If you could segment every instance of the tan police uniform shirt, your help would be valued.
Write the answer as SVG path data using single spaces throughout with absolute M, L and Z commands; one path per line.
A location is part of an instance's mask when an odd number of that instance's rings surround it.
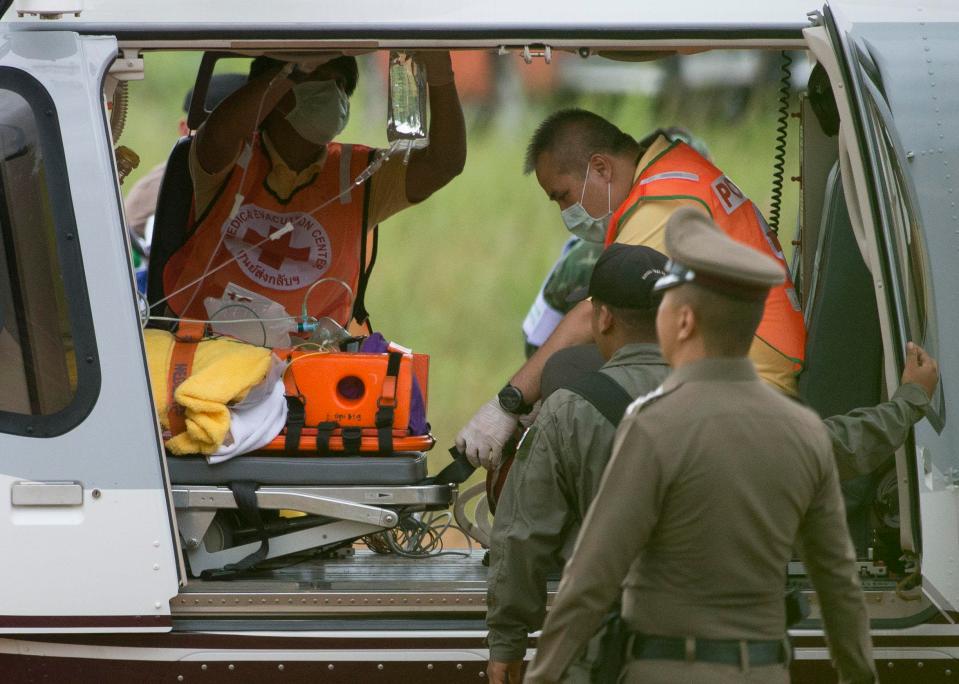
M 612 458 L 584 524 L 543 631 L 527 683 L 555 682 L 594 633 L 612 601 L 622 590 L 623 616 L 630 629 L 647 635 L 719 639 L 776 640 L 785 636 L 784 591 L 786 565 L 798 544 L 820 602 L 831 648 L 843 682 L 871 682 L 875 679 L 865 603 L 858 581 L 831 444 L 821 419 L 760 381 L 748 359 L 706 359 L 675 370 L 663 385 L 661 397 L 635 401 L 617 432 Z
M 693 200 L 680 198 L 671 200 L 655 200 L 643 201 L 619 228 L 616 242 L 634 245 L 644 245 L 665 253 L 665 225 L 671 215 L 680 207 L 690 206 L 702 211 L 702 204 Z M 762 378 L 774 386 L 792 396 L 798 396 L 798 385 L 793 362 L 762 340 L 755 338 L 749 354 Z M 670 143 L 664 136 L 659 136 L 644 153 L 638 162 L 634 177 L 635 183 L 643 171 L 648 166 L 669 147 Z

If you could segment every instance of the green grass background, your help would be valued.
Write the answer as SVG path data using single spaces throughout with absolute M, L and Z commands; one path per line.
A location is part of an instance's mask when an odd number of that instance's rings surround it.
M 429 417 L 439 444 L 432 460 L 434 469 L 446 461 L 445 451 L 475 409 L 492 396 L 523 361 L 522 319 L 567 236 L 556 206 L 548 202 L 533 177 L 521 174 L 525 146 L 537 123 L 557 107 L 582 106 L 605 116 L 637 138 L 659 125 L 685 125 L 706 141 L 715 161 L 764 211 L 768 210 L 776 131 L 776 91 L 771 85 L 753 98 L 744 114 L 731 123 L 717 118 L 707 96 L 679 103 L 680 114 L 656 121 L 652 99 L 641 96 L 604 96 L 565 91 L 519 102 L 514 100 L 515 109 L 492 111 L 476 105 L 468 107 L 469 150 L 465 172 L 427 201 L 403 212 L 381 225 L 379 256 L 367 299 L 374 325 L 389 338 L 431 356 Z M 152 53 L 146 56 L 146 80 L 132 83 L 127 127 L 120 141 L 140 154 L 141 167 L 125 182 L 126 192 L 145 171 L 165 160 L 176 139 L 176 127 L 184 94 L 192 84 L 199 64 L 199 54 Z M 385 88 L 371 73 L 369 60 L 362 60 L 361 86 L 353 100 L 351 122 L 341 139 L 375 145 L 385 144 Z M 788 256 L 798 203 L 798 188 L 788 177 L 798 174 L 798 125 L 791 121 L 781 237 Z M 519 58 L 510 68 L 525 68 Z

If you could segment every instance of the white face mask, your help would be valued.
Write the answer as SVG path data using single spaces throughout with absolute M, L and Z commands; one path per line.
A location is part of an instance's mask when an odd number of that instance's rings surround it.
M 296 104 L 285 118 L 299 135 L 306 140 L 315 144 L 324 145 L 333 140 L 346 126 L 349 116 L 349 98 L 334 80 L 306 81 L 295 85 L 292 89 Z
M 587 242 L 604 243 L 610 217 L 612 213 L 611 202 L 611 184 L 607 183 L 608 199 L 608 213 L 598 218 L 591 216 L 582 204 L 582 200 L 585 196 L 586 185 L 590 169 L 588 164 L 580 201 L 568 207 L 561 212 L 562 219 L 569 232 Z

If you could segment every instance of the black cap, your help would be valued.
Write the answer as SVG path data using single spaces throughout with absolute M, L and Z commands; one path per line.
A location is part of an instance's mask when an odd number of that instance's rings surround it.
M 658 306 L 661 296 L 653 291 L 654 285 L 665 274 L 666 256 L 650 247 L 613 243 L 602 253 L 593 268 L 588 288 L 580 288 L 569 296 L 568 301 L 572 303 L 580 301 L 588 296 L 614 307 L 633 309 L 653 309 Z

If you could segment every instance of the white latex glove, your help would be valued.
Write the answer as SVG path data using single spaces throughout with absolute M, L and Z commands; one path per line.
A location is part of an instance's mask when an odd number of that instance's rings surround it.
M 494 397 L 483 405 L 456 437 L 456 445 L 460 452 L 465 454 L 471 465 L 492 469 L 500 465 L 504 445 L 512 435 L 517 426 L 517 418 L 500 407 L 498 398 Z

